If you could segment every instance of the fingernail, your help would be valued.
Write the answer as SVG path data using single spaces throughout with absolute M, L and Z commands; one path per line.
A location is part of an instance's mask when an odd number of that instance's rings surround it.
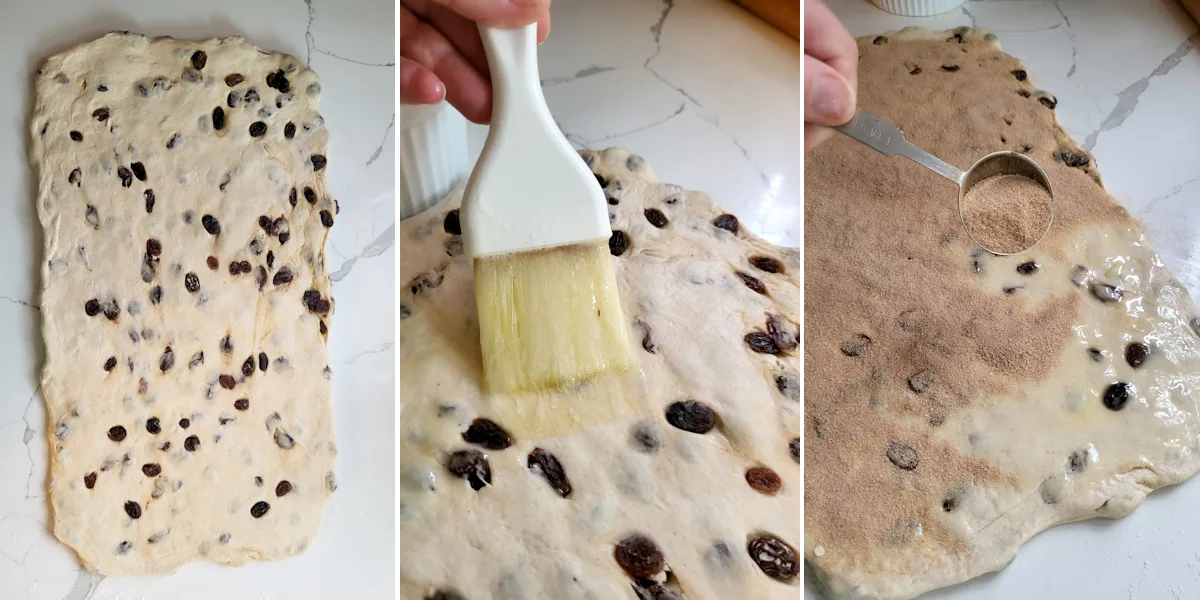
M 813 109 L 822 117 L 829 119 L 839 119 L 844 115 L 849 102 L 847 86 L 844 81 L 833 75 L 824 75 L 815 79 L 813 83 Z

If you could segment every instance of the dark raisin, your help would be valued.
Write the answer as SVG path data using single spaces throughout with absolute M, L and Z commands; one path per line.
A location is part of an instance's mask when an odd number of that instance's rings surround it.
M 660 210 L 651 208 L 644 211 L 644 215 L 647 220 L 648 221 L 657 228 L 664 228 L 669 222 L 666 216 Z
M 148 189 L 143 192 L 143 194 L 145 205 L 145 209 L 148 214 L 152 213 L 155 203 L 155 195 L 152 189 Z
M 1074 473 L 1083 472 L 1087 468 L 1089 460 L 1089 452 L 1085 449 L 1080 449 L 1073 452 L 1069 457 L 1067 467 L 1068 471 Z
M 756 268 L 765 272 L 772 273 L 784 273 L 784 266 L 777 260 L 773 258 L 764 256 L 754 256 L 749 259 L 750 264 Z
M 872 342 L 871 338 L 863 334 L 857 334 L 850 339 L 842 343 L 841 347 L 841 351 L 845 356 L 852 357 L 858 357 L 865 353 L 870 347 Z
M 127 501 L 124 505 L 124 510 L 131 519 L 139 519 L 142 515 L 142 508 L 136 501 Z
M 190 60 L 193 67 L 198 70 L 202 70 L 207 64 L 207 54 L 201 50 L 196 50 L 191 56 Z
M 284 131 L 285 138 L 289 139 L 293 139 L 296 131 L 296 127 L 294 123 L 289 121 L 285 126 Z
M 897 467 L 904 470 L 913 470 L 919 465 L 919 458 L 915 449 L 908 445 L 896 442 L 889 442 L 886 452 L 887 458 Z
M 251 356 L 246 359 L 241 367 L 241 371 L 244 376 L 249 377 L 254 373 L 255 364 L 254 357 Z
M 754 563 L 768 576 L 780 581 L 790 581 L 799 573 L 800 567 L 795 550 L 778 538 L 770 535 L 763 535 L 747 542 L 747 551 Z
M 293 488 L 292 484 L 286 480 L 281 480 L 277 485 L 275 489 L 275 493 L 277 497 L 281 497 L 289 493 Z
M 484 418 L 475 418 L 462 436 L 463 440 L 469 443 L 482 446 L 491 450 L 502 450 L 512 445 L 512 439 L 509 433 L 492 420 Z
M 73 141 L 80 142 L 83 140 L 83 136 L 81 132 L 72 130 L 69 134 L 70 137 Z
M 131 164 L 131 168 L 134 175 L 139 181 L 145 182 L 147 179 L 147 173 L 143 163 L 139 162 L 135 162 Z
M 778 355 L 781 351 L 769 334 L 762 332 L 756 331 L 748 333 L 744 337 L 744 341 L 751 350 L 758 353 Z
M 102 122 L 107 120 L 110 116 L 110 112 L 108 108 L 102 108 L 98 108 L 92 112 L 92 117 L 97 121 Z
M 880 35 L 873 39 L 873 45 L 884 45 L 888 43 L 888 37 Z
M 115 442 L 121 442 L 126 438 L 127 434 L 126 430 L 123 426 L 117 425 L 110 428 L 107 433 L 109 439 Z
M 294 208 L 297 204 L 297 191 L 295 187 L 291 187 L 288 198 L 289 204 Z
M 601 188 L 606 188 L 610 182 L 606 178 L 597 173 L 594 173 L 596 179 L 598 183 Z
M 1016 267 L 1016 271 L 1020 274 L 1025 275 L 1031 275 L 1035 273 L 1040 269 L 1040 265 L 1033 261 L 1029 261 L 1020 264 Z
M 923 370 L 914 374 L 908 378 L 908 385 L 911 390 L 916 393 L 923 393 L 934 385 L 935 381 L 935 376 L 933 372 L 929 370 Z
M 169 371 L 175 364 L 175 356 L 171 347 L 167 345 L 160 359 L 160 371 L 165 372 Z
M 266 134 L 267 126 L 264 122 L 260 121 L 256 121 L 249 126 L 249 133 L 251 137 L 260 137 Z
M 445 232 L 451 235 L 461 235 L 462 233 L 459 213 L 459 209 L 453 209 L 446 214 L 443 223 L 443 227 Z
M 156 257 L 161 255 L 162 251 L 162 246 L 160 241 L 154 238 L 150 238 L 146 241 L 145 252 L 150 255 Z
M 774 495 L 781 489 L 782 481 L 778 474 L 770 468 L 764 467 L 754 467 L 747 470 L 745 474 L 746 481 L 752 489 L 764 494 L 770 495 Z
M 737 234 L 739 229 L 739 222 L 736 216 L 726 213 L 715 218 L 712 223 L 715 227 Z
M 704 434 L 711 430 L 716 424 L 716 414 L 710 407 L 701 402 L 692 400 L 675 401 L 666 408 L 665 417 L 669 424 L 679 429 L 693 433 Z
M 313 167 L 315 171 L 320 171 L 326 167 L 327 161 L 325 156 L 317 154 L 313 154 L 310 159 Z
M 185 289 L 191 293 L 196 293 L 200 288 L 200 283 L 197 275 L 193 272 L 188 272 L 184 278 Z
M 232 353 L 233 349 L 232 339 L 228 334 L 220 340 L 219 345 L 221 352 L 227 355 Z
M 200 365 L 204 363 L 204 355 L 203 351 L 197 351 L 193 355 L 189 361 L 189 369 L 193 369 Z
M 536 448 L 528 455 L 527 464 L 528 468 L 538 473 L 544 478 L 560 497 L 566 498 L 571 494 L 572 488 L 564 469 L 558 459 L 551 453 L 540 448 Z
M 155 463 L 147 463 L 142 466 L 141 469 L 143 473 L 146 477 L 154 477 L 160 474 L 162 470 L 160 465 Z
M 110 356 L 106 361 L 103 366 L 104 371 L 111 372 L 115 367 L 117 363 L 117 360 L 115 356 Z
M 1123 294 L 1121 289 L 1110 285 L 1098 282 L 1093 282 L 1090 287 L 1091 294 L 1100 301 L 1107 303 L 1115 303 L 1121 301 Z
M 1086 166 L 1090 163 L 1089 155 L 1085 152 L 1075 152 L 1071 150 L 1060 150 L 1055 154 L 1055 158 L 1067 166 L 1075 168 Z
M 1018 95 L 1024 98 L 1029 98 L 1031 95 L 1029 91 L 1022 89 L 1021 89 L 1017 91 Z
M 1095 348 L 1090 348 L 1087 350 L 1091 359 L 1095 362 L 1100 362 L 1104 359 L 1105 355 L 1105 351 Z
M 777 347 L 781 351 L 789 351 L 793 349 L 797 346 L 797 341 L 794 334 L 790 330 L 787 321 L 778 315 L 770 314 L 768 317 L 766 325 L 768 334 Z
M 162 289 L 160 285 L 156 285 L 151 288 L 148 295 L 151 304 L 156 305 L 160 303 L 162 296 Z
M 1132 391 L 1130 384 L 1122 382 L 1111 383 L 1106 389 L 1103 398 L 1103 404 L 1108 408 L 1115 411 L 1121 410 L 1127 402 Z
M 255 277 L 258 288 L 262 290 L 267 280 L 267 272 L 265 266 L 259 265 L 256 270 Z
M 468 481 L 473 489 L 477 491 L 491 483 L 491 475 L 490 466 L 486 457 L 482 452 L 472 449 L 454 451 L 447 459 L 446 466 L 450 473 Z
M 456 591 L 449 589 L 440 589 L 424 597 L 424 600 L 466 600 L 466 598 Z
M 242 272 L 240 263 L 237 261 L 231 261 L 228 267 L 229 274 L 232 276 L 238 275 Z M 210 267 L 214 267 L 216 262 L 215 257 L 209 257 L 214 259 L 210 264 Z
M 284 266 L 277 272 L 272 279 L 272 283 L 277 286 L 289 283 L 293 280 L 294 275 L 290 267 Z
M 217 235 L 221 233 L 221 226 L 218 220 L 211 215 L 206 214 L 202 217 L 201 221 L 204 228 L 207 232 L 213 235 Z
M 120 308 L 118 304 L 115 300 L 110 300 L 102 305 L 101 309 L 106 318 L 111 321 L 115 321 L 118 319 L 120 312 Z
M 233 87 L 244 81 L 246 79 L 241 74 L 235 73 L 226 76 L 224 80 L 228 87 Z
M 621 256 L 629 248 L 629 240 L 627 235 L 622 230 L 613 230 L 608 243 L 609 245 L 610 253 L 614 256 Z
M 333 226 L 334 222 L 332 214 L 327 210 L 322 210 L 319 214 L 321 222 L 324 227 L 329 228 Z
M 1057 104 L 1057 100 L 1053 97 L 1042 96 L 1037 99 L 1041 104 L 1049 109 L 1054 109 Z
M 802 440 L 799 438 L 794 438 L 789 441 L 789 451 L 790 455 L 795 462 L 799 464 L 802 462 Z
M 145 426 L 147 431 L 152 434 L 157 434 L 161 432 L 161 424 L 159 419 L 155 417 L 150 417 L 152 418 L 148 419 Z
M 121 181 L 122 187 L 128 188 L 132 186 L 133 174 L 126 166 L 120 166 L 117 171 L 118 176 Z
M 946 72 L 956 72 L 961 68 L 957 65 L 944 65 L 940 68 Z
M 169 150 L 175 148 L 180 138 L 179 134 L 175 132 L 168 140 L 165 147 Z
M 260 100 L 260 96 L 255 88 L 250 88 L 245 92 L 244 96 L 244 100 L 246 104 L 252 104 L 257 102 Z
M 1145 362 L 1150 353 L 1150 348 L 1145 344 L 1138 342 L 1133 342 L 1127 345 L 1125 352 L 1125 357 L 1126 361 L 1132 368 L 1137 369 Z
M 650 579 L 660 572 L 665 567 L 665 560 L 661 551 L 652 540 L 642 534 L 633 534 L 619 541 L 614 547 L 614 558 L 619 566 L 634 579 Z
M 311 205 L 315 205 L 317 198 L 314 190 L 308 186 L 304 187 L 303 194 L 307 202 Z
M 187 451 L 192 452 L 196 451 L 200 446 L 200 441 L 197 435 L 193 435 L 187 437 L 184 442 L 184 446 Z
M 257 519 L 262 517 L 270 510 L 270 505 L 264 501 L 257 502 L 251 507 L 250 512 L 251 516 Z
M 266 372 L 268 368 L 269 362 L 267 354 L 261 351 L 258 356 L 258 366 L 261 371 Z
M 84 476 L 84 484 L 87 489 L 93 489 L 97 479 L 97 473 L 91 472 Z
M 284 70 L 280 69 L 266 75 L 266 82 L 268 86 L 282 93 L 287 93 L 290 89 L 290 84 L 285 75 Z
M 224 129 L 226 122 L 226 118 L 224 109 L 218 106 L 212 110 L 212 123 L 215 130 L 219 131 Z
M 767 289 L 762 281 L 752 276 L 741 271 L 735 271 L 735 273 L 746 286 L 757 293 L 765 295 L 767 294 Z
M 100 304 L 98 300 L 93 298 L 85 302 L 85 314 L 90 317 L 96 316 L 100 311 Z
M 236 381 L 233 376 L 227 374 L 223 374 L 219 376 L 219 383 L 222 388 L 232 390 L 236 385 Z
M 68 182 L 75 185 L 77 187 L 81 187 L 81 180 L 82 176 L 81 169 L 77 168 L 70 173 L 68 178 Z
M 1024 81 L 1027 79 L 1027 75 L 1026 71 L 1019 69 L 1010 72 L 1014 77 L 1017 81 Z
M 795 375 L 784 373 L 779 375 L 775 379 L 776 387 L 785 397 L 798 402 L 802 402 L 802 386 L 799 380 Z
M 909 72 L 910 75 L 917 75 L 921 73 L 922 73 L 922 69 L 918 66 L 914 66 Z
M 242 398 L 234 401 L 234 405 L 235 409 L 241 411 L 248 410 L 249 406 L 249 400 L 246 398 Z
M 646 454 L 653 454 L 659 450 L 663 442 L 661 433 L 657 426 L 648 421 L 640 421 L 635 423 L 631 430 L 631 439 L 634 443 L 635 448 L 639 451 Z

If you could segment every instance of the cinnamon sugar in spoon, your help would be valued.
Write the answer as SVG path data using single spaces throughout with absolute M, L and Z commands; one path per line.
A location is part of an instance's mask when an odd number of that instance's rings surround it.
M 952 181 L 959 187 L 958 208 L 960 220 L 969 237 L 986 250 L 997 255 L 1013 255 L 1030 250 L 1045 237 L 1053 222 L 1053 191 L 1047 175 L 1036 162 L 1022 154 L 1009 151 L 994 152 L 979 159 L 965 172 L 910 143 L 898 128 L 860 109 L 849 122 L 834 129 L 887 156 L 901 155 Z

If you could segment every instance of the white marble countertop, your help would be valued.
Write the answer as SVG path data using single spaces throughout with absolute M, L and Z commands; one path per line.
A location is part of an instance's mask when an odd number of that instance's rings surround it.
M 893 16 L 876 9 L 866 0 L 827 0 L 831 8 L 856 37 L 914 25 L 934 30 L 976 25 L 997 33 L 1002 49 L 1024 61 L 1035 84 L 1058 97 L 1057 118 L 1070 134 L 1094 155 L 1108 191 L 1140 220 L 1153 246 L 1194 297 L 1200 299 L 1200 59 L 1198 27 L 1174 0 L 975 0 L 943 16 L 917 19 Z M 1113 521 L 1096 520 L 1053 528 L 1030 541 L 1006 570 L 925 597 L 931 600 L 995 600 L 1017 598 L 1067 598 L 1180 600 L 1200 597 L 1200 481 L 1194 480 L 1150 494 L 1142 507 L 1124 519 Z
M 0 598 L 7 600 L 243 599 L 340 598 L 350 590 L 364 600 L 394 597 L 394 315 L 395 307 L 394 194 L 394 9 L 390 0 L 339 2 L 332 0 L 208 0 L 203 3 L 65 0 L 5 3 L 0 27 L 0 216 L 0 376 L 6 384 L 0 395 Z M 44 57 L 114 29 L 193 39 L 241 35 L 260 47 L 286 52 L 308 61 L 323 79 L 322 109 L 331 137 L 329 184 L 342 209 L 327 250 L 338 308 L 329 342 L 332 356 L 340 486 L 327 508 L 317 537 L 304 555 L 286 561 L 233 568 L 207 564 L 189 565 L 171 577 L 106 579 L 81 571 L 77 557 L 48 532 L 49 507 L 45 495 L 47 449 L 43 403 L 35 388 L 42 350 L 38 301 L 42 249 L 25 146 L 32 100 L 31 75 Z
M 727 0 L 604 0 L 553 0 L 551 36 L 539 49 L 540 73 L 548 106 L 564 133 L 577 148 L 601 149 L 618 146 L 644 157 L 662 181 L 705 192 L 737 216 L 744 226 L 775 244 L 799 246 L 801 225 L 800 60 L 799 44 Z M 470 154 L 476 157 L 487 133 L 485 126 L 469 126 Z

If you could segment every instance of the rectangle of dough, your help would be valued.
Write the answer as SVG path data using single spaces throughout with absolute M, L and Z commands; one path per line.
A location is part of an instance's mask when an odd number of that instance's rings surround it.
M 42 309 L 46 359 L 40 387 L 47 404 L 51 466 L 49 490 L 56 536 L 75 550 L 88 570 L 115 576 L 164 574 L 197 559 L 233 564 L 283 558 L 303 551 L 316 533 L 324 506 L 336 486 L 327 325 L 332 309 L 323 249 L 338 206 L 327 194 L 324 173 L 328 135 L 317 109 L 320 91 L 316 75 L 294 57 L 262 51 L 237 37 L 196 42 L 116 32 L 47 59 L 36 76 L 36 103 L 31 122 L 31 159 L 38 182 L 37 209 L 44 233 Z

